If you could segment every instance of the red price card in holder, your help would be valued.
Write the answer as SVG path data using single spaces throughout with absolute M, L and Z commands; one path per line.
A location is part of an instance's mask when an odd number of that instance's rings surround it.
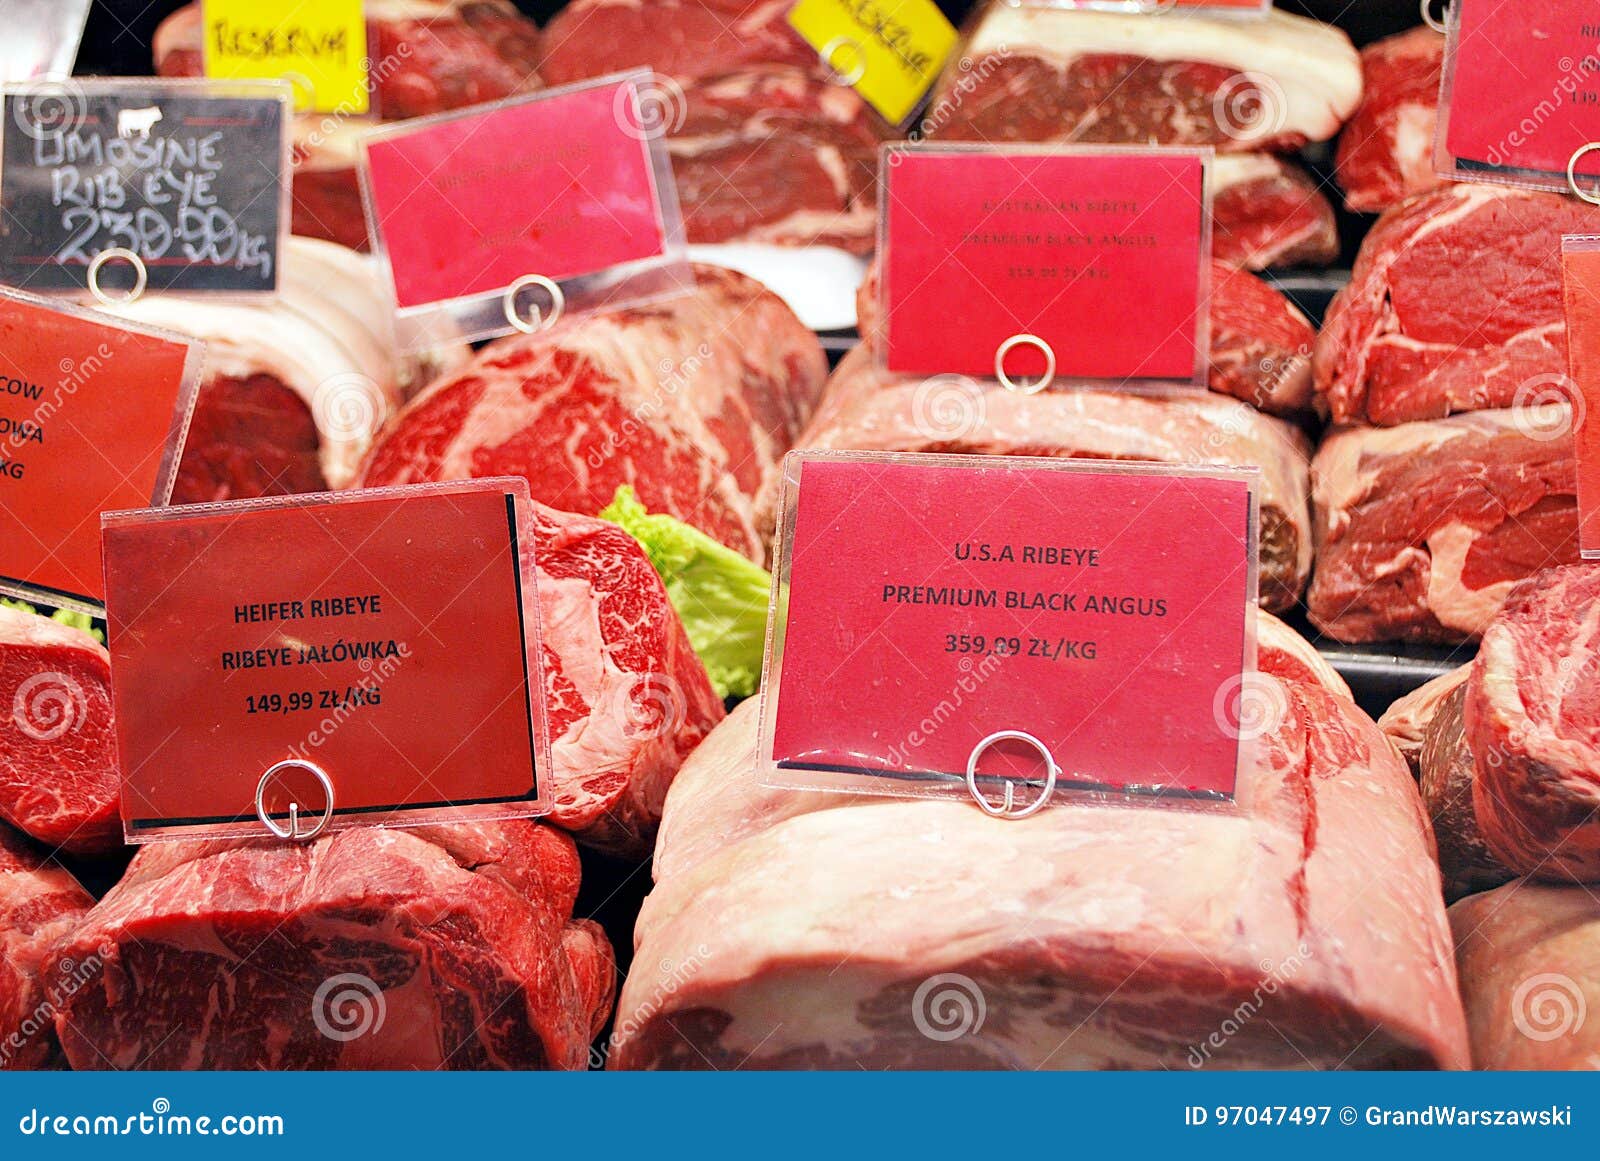
M 1042 770 L 1059 766 L 1039 803 L 1054 789 L 1141 791 L 1188 798 L 1232 798 L 1244 739 L 1238 706 L 1255 703 L 1253 618 L 1256 584 L 1256 472 L 1092 464 L 1032 458 L 797 452 L 786 459 L 773 614 L 762 706 L 763 765 L 769 784 L 890 795 L 974 795 L 989 804 L 1009 777 L 1039 785 Z
M 1500 0 L 1456 0 L 1450 5 L 1441 107 L 1435 138 L 1435 165 L 1440 174 L 1459 180 L 1496 182 L 1565 191 L 1573 179 L 1588 192 L 1600 179 L 1600 147 L 1585 149 L 1600 140 L 1600 14 L 1592 0 L 1540 0 L 1536 3 L 1505 3 Z
M 389 265 L 402 340 L 409 348 L 546 328 L 565 310 L 667 294 L 689 284 L 678 204 L 661 131 L 682 92 L 665 90 L 643 70 L 394 125 L 364 136 L 361 175 L 369 226 Z
M 126 833 L 133 842 L 165 837 L 274 833 L 305 838 L 328 826 L 479 820 L 542 814 L 546 740 L 538 674 L 537 612 L 532 569 L 521 564 L 533 541 L 525 480 L 491 480 L 110 514 L 104 520 L 108 618 Z
M 1210 250 L 1209 151 L 1172 149 L 885 146 L 881 175 L 883 358 L 888 370 L 916 374 L 959 373 L 997 378 L 1015 389 L 1034 391 L 1060 380 L 1203 384 L 1208 327 L 1206 307 Z
M 1600 236 L 1571 236 L 1563 238 L 1564 295 L 1570 384 L 1552 383 L 1536 409 L 1528 409 L 1526 430 L 1536 437 L 1574 439 L 1578 471 L 1577 488 L 1580 551 L 1585 560 L 1600 560 Z M 1561 395 L 1571 396 L 1569 401 L 1561 402 Z
M 103 597 L 99 514 L 112 509 L 165 504 L 170 496 L 197 390 L 203 349 L 191 339 L 15 292 L 0 290 L 0 591 L 97 614 Z

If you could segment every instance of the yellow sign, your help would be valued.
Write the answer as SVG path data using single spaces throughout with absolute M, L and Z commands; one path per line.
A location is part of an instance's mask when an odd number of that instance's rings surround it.
M 789 22 L 819 54 L 825 63 L 891 123 L 899 125 L 909 117 L 936 79 L 957 40 L 956 30 L 931 0 L 799 0 L 788 16 Z
M 207 77 L 231 79 L 287 79 L 294 86 L 297 110 L 358 115 L 369 112 L 367 40 L 362 0 L 204 0 L 204 64 Z

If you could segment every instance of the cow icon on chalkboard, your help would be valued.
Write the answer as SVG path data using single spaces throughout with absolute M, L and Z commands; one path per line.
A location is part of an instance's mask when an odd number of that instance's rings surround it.
M 148 138 L 154 124 L 162 119 L 162 112 L 159 106 L 153 106 L 141 109 L 123 109 L 118 112 L 118 133 L 120 138 Z

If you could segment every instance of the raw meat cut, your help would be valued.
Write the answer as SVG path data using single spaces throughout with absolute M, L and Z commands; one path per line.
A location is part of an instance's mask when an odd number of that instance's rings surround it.
M 677 517 L 758 562 L 766 553 L 753 519 L 754 498 L 770 480 L 811 411 L 826 376 L 826 360 L 818 341 L 779 299 L 752 280 L 727 269 L 697 266 L 693 291 L 658 303 L 574 317 L 547 333 L 495 341 L 459 371 L 434 383 L 410 403 L 376 442 L 359 479 L 367 486 L 506 475 L 526 476 L 535 498 L 558 508 L 594 515 L 611 502 L 619 485 L 630 484 L 648 509 Z
M 819 77 L 824 75 L 817 55 L 786 22 L 792 0 L 574 0 L 557 13 L 544 27 L 537 69 L 547 84 L 557 85 L 640 67 L 680 80 L 734 71 L 752 65 L 785 65 L 813 70 Z
M 1350 210 L 1375 212 L 1385 210 L 1409 196 L 1444 183 L 1434 170 L 1434 144 L 1446 37 L 1423 25 L 1368 45 L 1360 52 L 1364 82 L 1362 101 L 1344 129 L 1337 145 L 1336 172 Z
M 966 803 L 785 791 L 763 787 L 756 777 L 757 705 L 740 706 L 689 762 L 670 796 L 649 895 L 636 928 L 637 955 L 620 1000 L 611 1063 L 616 1068 L 1075 1068 L 1466 1067 L 1467 1048 L 1448 931 L 1417 793 L 1397 755 L 1351 703 L 1318 687 L 1281 679 L 1282 717 L 1247 779 L 1250 809 L 1238 814 L 1064 804 L 1020 821 L 995 820 Z
M 1265 610 L 1257 610 L 1257 666 L 1260 671 L 1273 676 L 1321 686 L 1347 699 L 1353 698 L 1349 686 L 1332 665 L 1298 632 Z
M 1420 776 L 1419 766 L 1422 748 L 1429 728 L 1444 701 L 1466 681 L 1471 667 L 1464 665 L 1428 682 L 1393 702 L 1378 720 L 1378 726 L 1389 738 L 1416 775 Z
M 1238 402 L 1207 393 L 1187 392 L 1166 397 L 1104 390 L 1074 389 L 1027 395 L 961 376 L 912 377 L 887 373 L 876 364 L 870 343 L 851 350 L 836 371 L 813 420 L 796 447 L 881 451 L 1029 455 L 1260 467 L 1261 471 L 1261 604 L 1278 611 L 1296 604 L 1312 565 L 1307 470 L 1309 443 L 1297 428 Z M 770 529 L 775 493 L 764 501 L 763 522 Z
M 1362 93 L 1359 57 L 1345 34 L 1333 27 L 1275 10 L 1264 20 L 1241 21 L 1183 13 L 1151 15 L 1015 6 L 999 0 L 985 9 L 959 58 L 968 65 L 949 69 L 936 90 L 927 119 L 933 137 L 948 140 L 1017 141 L 1210 146 L 1229 152 L 1279 152 L 1331 138 L 1354 110 Z
M 537 587 L 541 610 L 547 720 L 551 743 L 555 802 L 548 820 L 574 833 L 586 845 L 638 860 L 647 859 L 669 785 L 682 763 L 723 715 L 723 710 L 653 567 L 638 543 L 615 524 L 535 506 Z
M 366 6 L 371 88 L 375 112 L 385 120 L 401 120 L 504 98 L 540 87 L 535 65 L 539 31 L 506 0 L 368 0 Z M 357 142 L 367 122 L 359 117 L 338 113 L 298 115 L 294 128 L 293 230 L 296 234 L 330 240 L 355 249 L 366 249 L 368 238 L 356 174 Z M 158 29 L 152 43 L 156 71 L 163 76 L 203 75 L 201 4 L 192 3 L 171 14 Z
M 1270 414 L 1293 415 L 1310 410 L 1313 400 L 1311 356 L 1317 333 L 1305 315 L 1284 295 L 1262 279 L 1216 260 L 1211 267 L 1209 386 L 1212 391 L 1243 400 Z M 879 335 L 883 324 L 878 275 L 882 263 L 872 262 L 857 294 L 858 329 L 863 336 Z
M 79 987 L 85 977 L 98 970 L 98 959 L 77 961 L 52 954 L 52 947 L 69 934 L 92 904 L 92 899 L 69 873 L 54 864 L 20 836 L 0 822 L 0 1071 L 45 1068 L 57 1062 L 59 1051 L 54 1024 L 55 1010 L 69 990 Z
M 1600 232 L 1600 209 L 1556 194 L 1499 186 L 1454 183 L 1412 198 L 1382 216 L 1364 241 L 1349 284 L 1331 304 L 1315 350 L 1316 387 L 1335 423 L 1390 424 L 1443 417 L 1453 412 L 1548 401 L 1560 397 L 1567 371 L 1560 237 Z
M 372 261 L 343 247 L 312 239 L 292 238 L 282 256 L 280 291 L 276 299 L 217 301 L 158 295 L 106 309 L 111 313 L 200 338 L 207 344 L 202 388 L 180 466 L 173 502 L 190 503 L 315 491 L 348 486 L 372 438 L 415 384 L 436 368 L 452 366 L 465 357 L 465 347 L 446 347 L 422 359 L 397 356 L 389 307 Z
M 414 830 L 350 829 L 303 844 L 274 842 L 185 842 L 143 846 L 124 877 L 60 946 L 60 954 L 77 960 L 98 953 L 103 965 L 90 982 L 62 1003 L 56 1026 L 72 1067 L 104 1069 L 367 1069 L 584 1068 L 590 1043 L 609 1013 L 615 981 L 611 947 L 596 924 L 571 919 L 581 873 L 572 841 L 538 823 L 526 820 L 477 826 L 443 826 Z
M 1419 755 L 1420 787 L 1425 808 L 1432 819 L 1446 900 L 1452 902 L 1467 895 L 1497 887 L 1515 876 L 1488 848 L 1474 812 L 1474 787 L 1478 778 L 1473 750 L 1467 738 L 1464 719 L 1466 686 L 1458 683 L 1441 701 L 1425 735 Z
M 111 726 L 109 654 L 89 634 L 38 615 L 0 605 L 0 826 L 9 823 L 47 846 L 78 854 L 103 854 L 121 846 L 120 785 Z
M 1312 621 L 1326 634 L 1348 643 L 1394 640 L 1461 642 L 1480 637 L 1515 582 L 1549 565 L 1577 560 L 1576 472 L 1569 407 L 1561 402 L 1520 409 L 1483 411 L 1389 428 L 1355 428 L 1332 432 L 1319 448 L 1311 469 L 1318 565 L 1306 600 Z
M 1600 1066 L 1600 1022 L 1593 1017 L 1600 1008 L 1600 900 L 1583 888 L 1520 881 L 1464 900 L 1450 908 L 1449 917 L 1456 941 L 1458 969 L 1475 1068 L 1526 1071 L 1593 1070 Z
M 1478 766 L 1474 795 L 1478 822 L 1491 851 L 1517 874 L 1588 883 L 1600 880 L 1600 770 L 1595 745 L 1600 736 L 1600 657 L 1595 650 L 1600 629 L 1600 570 L 1582 565 L 1542 571 L 1515 587 L 1485 634 L 1466 692 L 1466 734 Z
M 1325 266 L 1340 254 L 1335 209 L 1311 176 L 1295 165 L 1268 154 L 1218 154 L 1213 166 L 1213 254 L 1219 260 L 1251 271 L 1290 265 Z
M 786 245 L 829 245 L 863 255 L 875 246 L 877 150 L 886 134 L 881 122 L 852 90 L 825 81 L 797 68 L 761 68 L 697 79 L 684 85 L 681 115 L 668 122 L 668 147 L 688 241 L 695 243 L 753 242 Z

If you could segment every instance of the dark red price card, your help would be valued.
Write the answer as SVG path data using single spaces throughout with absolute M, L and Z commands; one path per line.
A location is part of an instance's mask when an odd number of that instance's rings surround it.
M 201 347 L 189 339 L 13 292 L 0 290 L 0 591 L 97 613 L 104 592 L 100 550 L 100 513 L 112 509 L 165 504 L 171 491 L 198 384 Z
M 1584 146 L 1600 140 L 1600 14 L 1592 0 L 1541 0 L 1537 3 L 1505 3 L 1500 0 L 1455 0 L 1451 10 L 1441 114 L 1436 135 L 1436 166 L 1442 174 L 1464 180 L 1489 180 L 1565 190 L 1569 163 Z M 1600 155 L 1592 151 L 1576 159 L 1575 174 L 1600 178 Z
M 532 546 L 525 480 L 487 480 L 107 515 L 104 522 L 108 617 L 125 826 L 130 842 L 181 834 L 261 834 L 295 802 L 302 819 L 327 815 L 335 826 L 527 816 L 541 812 L 539 770 L 546 743 L 533 660 L 539 658 L 532 571 L 519 561 Z M 263 776 L 283 762 L 309 764 L 270 786 Z M 310 765 L 326 774 L 327 789 L 306 781 Z M 257 790 L 268 792 L 258 817 Z
M 1027 380 L 1200 381 L 1205 361 L 1210 233 L 1208 154 L 1192 150 L 885 147 L 880 193 L 884 253 L 880 295 L 886 324 L 885 364 L 892 371 L 920 374 L 958 373 Z
M 1242 683 L 1253 670 L 1256 522 L 1253 472 L 1100 465 L 1010 457 L 794 453 L 786 463 L 784 510 L 777 566 L 780 591 L 764 687 L 763 736 L 768 780 L 778 784 L 885 794 L 965 793 L 966 773 L 988 737 L 1007 731 L 1031 735 L 1062 769 L 1059 786 L 1226 798 L 1234 793 L 1243 731 L 1237 717 Z M 980 777 L 999 777 L 1009 762 L 1020 778 L 1037 774 L 1038 756 L 995 751 Z
M 561 285 L 567 306 L 581 305 L 586 287 L 574 279 L 682 261 L 681 225 L 655 101 L 668 98 L 647 89 L 651 74 L 642 71 L 547 91 L 536 95 L 397 124 L 364 136 L 362 175 L 369 225 L 387 259 L 400 315 L 482 298 L 485 311 L 457 315 L 460 330 L 476 338 L 512 329 L 514 304 L 501 302 L 509 290 L 530 277 Z
M 1576 236 L 1563 238 L 1564 295 L 1570 382 L 1563 393 L 1554 386 L 1541 394 L 1540 411 L 1530 411 L 1526 428 L 1534 437 L 1565 438 L 1571 429 L 1575 442 L 1580 550 L 1585 560 L 1600 560 L 1600 236 Z M 1543 412 L 1553 409 L 1562 412 L 1551 418 L 1542 418 Z M 1559 400 L 1561 393 L 1571 397 L 1567 403 Z

